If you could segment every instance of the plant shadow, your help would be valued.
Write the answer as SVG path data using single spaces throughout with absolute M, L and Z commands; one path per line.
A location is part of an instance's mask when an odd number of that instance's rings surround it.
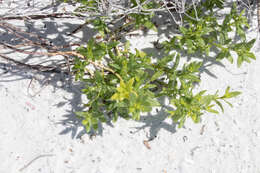
M 148 140 L 152 140 L 158 136 L 158 134 L 161 130 L 165 130 L 171 133 L 175 133 L 178 124 L 172 121 L 171 122 L 171 123 L 165 121 L 170 118 L 169 117 L 168 113 L 165 111 L 165 107 L 167 106 L 162 106 L 164 107 L 159 110 L 157 109 L 155 114 L 147 113 L 149 114 L 145 116 L 141 116 L 139 121 L 137 121 L 145 125 L 143 125 L 139 127 L 135 127 L 136 131 L 134 133 L 139 132 L 137 131 L 143 130 L 148 128 L 149 132 L 146 135 L 148 139 Z M 173 108 L 168 108 L 171 109 Z
M 65 108 L 67 113 L 63 115 L 63 119 L 55 123 L 64 125 L 64 129 L 59 133 L 62 135 L 70 134 L 72 138 L 78 138 L 84 134 L 85 132 L 84 126 L 81 125 L 81 121 L 76 117 L 74 113 L 83 109 L 82 105 L 81 90 L 84 86 L 82 84 L 74 82 L 74 78 L 69 72 L 71 69 L 67 66 L 61 68 L 61 73 L 40 72 L 27 66 L 16 65 L 8 60 L 1 60 L 0 65 L 0 83 L 17 81 L 20 80 L 34 80 L 43 88 L 47 85 L 53 86 L 53 91 L 62 90 L 72 94 L 71 99 L 63 98 L 72 106 L 69 108 Z M 23 43 L 27 41 L 42 43 L 42 40 L 46 40 L 48 44 L 46 50 L 49 51 L 48 48 L 57 47 L 61 47 L 58 51 L 69 51 L 74 49 L 68 46 L 69 47 L 62 48 L 63 45 L 68 45 L 75 42 L 83 46 L 89 39 L 93 37 L 96 33 L 93 29 L 86 25 L 76 34 L 69 34 L 86 21 L 80 19 L 76 19 L 71 22 L 71 20 L 67 19 L 62 20 L 53 18 L 38 20 L 29 20 L 22 21 L 24 27 L 18 28 L 24 32 L 18 32 L 21 38 L 16 35 L 5 28 L 0 26 L 1 32 L 1 43 L 15 46 Z M 57 57 L 51 57 L 42 55 L 24 54 L 11 49 L 1 49 L 0 55 L 14 59 L 25 64 L 37 64 L 55 67 L 67 62 L 66 58 L 61 56 Z M 39 52 L 45 50 L 40 46 L 33 46 L 31 47 L 26 47 L 22 50 L 33 52 Z M 50 5 L 46 6 L 43 10 L 51 8 L 55 13 L 59 5 L 58 2 L 55 6 Z M 57 104 L 51 105 L 61 109 L 66 103 L 63 101 Z M 102 126 L 99 127 L 98 134 L 102 136 Z M 13 21 L 5 21 L 12 24 Z M 88 134 L 92 136 L 92 133 Z

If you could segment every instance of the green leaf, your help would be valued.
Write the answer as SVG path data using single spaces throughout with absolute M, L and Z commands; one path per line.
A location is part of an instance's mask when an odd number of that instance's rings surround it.
M 221 98 L 223 99 L 236 97 L 237 96 L 241 94 L 241 92 L 236 91 L 230 92 L 229 89 L 230 91 L 230 87 L 227 87 L 225 91 L 225 92 L 224 96 L 220 97 Z
M 213 113 L 218 114 L 220 113 L 216 110 L 215 110 L 211 108 L 215 105 L 211 105 L 207 107 L 206 110 L 207 111 Z
M 131 45 L 129 40 L 127 40 L 124 47 L 125 51 L 129 51 L 130 49 L 130 47 Z
M 204 40 L 201 38 L 200 38 L 196 41 L 198 41 L 198 44 L 199 46 L 204 48 L 205 44 Z
M 187 31 L 187 29 L 186 28 L 181 26 L 180 29 L 180 31 L 183 33 L 181 34 L 185 34 Z
M 240 67 L 241 67 L 243 61 L 243 57 L 241 56 L 242 55 L 238 56 L 237 62 L 237 66 Z
M 145 88 L 152 89 L 152 88 L 156 88 L 158 86 L 154 84 L 147 84 L 143 87 Z
M 160 106 L 160 103 L 155 99 L 148 99 L 149 106 L 152 107 Z
M 152 29 L 153 31 L 157 32 L 157 28 L 156 27 L 151 21 L 147 20 L 144 24 L 144 26 L 148 28 L 148 29 Z
M 185 122 L 186 118 L 184 117 L 182 118 L 181 119 L 179 122 L 178 128 L 182 128 Z
M 110 49 L 114 48 L 115 47 L 120 43 L 116 41 L 111 41 L 113 42 L 109 42 L 107 45 L 107 48 Z
M 222 26 L 226 26 L 230 21 L 231 20 L 231 16 L 229 14 L 227 15 L 226 15 L 224 20 L 223 21 Z
M 147 56 L 146 53 L 137 49 L 135 49 L 136 53 L 136 56 L 141 58 L 145 58 Z
M 87 114 L 88 113 L 84 112 L 78 111 L 80 112 L 75 112 L 76 115 L 81 118 L 84 118 Z
M 134 120 L 139 121 L 140 119 L 140 113 L 134 113 L 132 117 L 133 119 Z
M 215 99 L 216 100 L 214 100 L 216 104 L 220 107 L 222 112 L 224 113 L 224 109 L 222 105 L 219 101 Z
M 231 107 L 233 107 L 233 105 L 229 102 L 225 100 L 224 101 Z
M 86 132 L 90 132 L 91 130 L 91 125 L 88 123 L 86 123 L 85 128 L 86 128 Z
M 206 95 L 202 97 L 201 102 L 202 104 L 206 106 L 210 105 L 210 103 L 214 100 L 214 96 L 210 95 Z
M 158 71 L 154 74 L 153 75 L 150 80 L 150 82 L 151 82 L 157 79 L 165 73 L 162 71 Z
M 118 112 L 115 112 L 115 114 L 113 116 L 112 122 L 115 123 L 118 119 Z
M 177 70 L 178 64 L 179 66 L 180 58 L 180 54 L 177 54 L 176 57 L 174 65 L 172 69 L 172 71 L 173 71 Z
M 98 128 L 98 124 L 93 124 L 92 126 L 95 131 L 97 131 Z
M 130 94 L 133 93 L 136 95 L 137 95 L 135 91 L 133 91 L 133 88 L 134 78 L 132 78 L 126 83 L 122 80 L 120 81 L 120 85 L 116 88 L 117 92 L 112 95 L 110 99 L 112 100 L 123 101 L 124 99 L 128 99 L 130 98 Z
M 222 51 L 216 56 L 216 60 L 219 60 L 217 61 L 224 59 L 226 55 L 226 53 Z
M 90 39 L 87 46 L 87 58 L 92 59 L 94 59 L 93 53 L 94 39 Z
M 167 65 L 167 63 L 171 62 L 172 61 L 174 56 L 176 55 L 174 54 L 169 54 L 171 55 L 164 56 L 162 59 L 158 60 L 158 66 L 163 67 Z
M 222 31 L 220 34 L 219 32 L 219 42 L 222 46 L 225 42 L 226 38 L 225 39 L 225 35 Z
M 236 29 L 237 34 L 241 37 L 242 40 L 246 40 L 245 32 L 244 31 L 242 27 L 241 26 L 237 26 Z
M 200 82 L 200 80 L 198 76 L 190 74 L 186 74 L 188 75 L 183 75 L 182 78 L 188 80 L 190 80 L 194 82 Z
M 245 52 L 243 55 L 246 57 L 248 57 L 252 59 L 256 60 L 256 58 L 254 54 L 255 53 L 249 52 Z
M 113 64 L 111 63 L 108 65 L 118 70 L 122 69 L 121 68 L 118 64 Z
M 127 87 L 130 88 L 132 88 L 134 82 L 134 78 L 131 78 L 127 83 Z
M 230 53 L 229 53 L 226 58 L 227 58 L 228 61 L 232 64 L 233 64 L 233 58 Z
M 96 70 L 95 73 L 95 77 L 97 81 L 98 82 L 102 82 L 103 81 L 103 77 L 101 73 L 99 72 L 101 71 Z
M 247 51 L 251 51 L 250 50 L 253 46 L 256 40 L 257 39 L 252 39 L 252 40 L 246 43 L 245 46 Z
M 235 97 L 241 94 L 241 92 L 235 91 L 233 92 L 228 93 L 228 95 L 225 95 L 225 98 L 230 98 Z

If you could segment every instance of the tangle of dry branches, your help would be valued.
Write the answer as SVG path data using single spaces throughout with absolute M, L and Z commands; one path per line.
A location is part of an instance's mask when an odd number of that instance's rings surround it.
M 57 56 L 58 55 L 64 56 L 66 62 L 62 64 L 61 68 L 66 64 L 70 73 L 70 66 L 73 62 L 70 57 L 78 57 L 83 59 L 87 58 L 75 51 L 61 51 L 61 49 L 68 48 L 72 46 L 80 46 L 79 42 L 66 45 L 58 46 L 54 45 L 45 38 L 43 38 L 36 34 L 27 32 L 5 21 L 10 20 L 34 20 L 48 18 L 61 18 L 84 17 L 89 16 L 89 14 L 84 15 L 79 13 L 54 13 L 52 14 L 33 15 L 17 16 L 10 16 L 0 17 L 0 28 L 14 35 L 18 39 L 20 40 L 20 43 L 15 45 L 11 45 L 2 41 L 0 43 L 1 47 L 5 49 L 10 49 L 16 52 L 32 55 Z M 168 13 L 173 22 L 178 25 L 183 25 L 183 16 L 186 16 L 194 20 L 200 20 L 197 14 L 197 6 L 202 0 L 136 0 L 136 6 L 131 6 L 130 0 L 96 0 L 98 7 L 95 12 L 95 17 L 99 17 L 104 16 L 119 20 L 125 17 L 130 14 L 134 13 L 141 14 L 149 14 L 157 12 L 164 12 Z M 0 57 L 16 64 L 29 67 L 33 69 L 37 69 L 41 71 L 45 71 L 60 72 L 60 68 L 48 66 L 26 64 L 10 58 L 0 53 Z M 119 77 L 113 70 L 105 66 L 100 63 L 94 62 L 89 60 L 90 64 L 97 68 L 101 68 L 115 74 Z M 144 8 L 144 6 L 151 2 L 155 2 L 160 4 L 158 8 L 150 9 Z M 238 0 L 243 5 L 250 11 L 252 3 L 248 1 Z M 24 50 L 27 47 L 37 47 L 45 50 L 45 52 L 33 51 Z M 187 10 L 192 8 L 195 12 L 195 19 L 187 14 Z M 81 25 L 69 35 L 71 35 L 75 33 L 88 23 L 87 21 Z M 93 75 L 93 71 L 86 69 L 88 74 Z M 260 20 L 260 13 L 258 9 L 258 17 Z M 259 2 L 260 0 L 258 0 L 258 8 L 260 3 Z

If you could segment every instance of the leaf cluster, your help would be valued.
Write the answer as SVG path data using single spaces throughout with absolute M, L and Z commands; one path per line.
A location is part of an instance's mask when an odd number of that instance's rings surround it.
M 196 14 L 199 19 L 195 20 L 188 17 L 185 18 L 186 24 L 180 27 L 180 33 L 174 36 L 171 40 L 164 42 L 165 47 L 168 52 L 174 49 L 185 53 L 192 54 L 197 53 L 204 54 L 208 57 L 210 52 L 216 50 L 216 60 L 221 60 L 225 58 L 233 64 L 234 59 L 231 53 L 232 51 L 236 53 L 238 58 L 237 61 L 237 66 L 240 67 L 243 62 L 250 62 L 250 58 L 255 60 L 255 55 L 250 51 L 256 39 L 253 39 L 247 42 L 245 31 L 249 26 L 246 17 L 242 14 L 246 11 L 244 10 L 239 13 L 235 4 L 232 7 L 229 14 L 225 15 L 224 21 L 220 22 L 217 18 L 217 12 L 211 8 L 216 6 L 222 9 L 223 5 L 222 1 L 218 0 L 213 1 L 208 1 L 202 2 L 200 6 L 198 6 L 197 11 L 193 10 L 189 11 L 188 15 L 192 17 L 192 18 L 196 18 Z M 236 34 L 235 37 L 239 38 L 239 42 L 234 43 L 235 38 L 230 36 L 234 30 Z
M 194 83 L 201 82 L 198 73 L 202 63 L 198 62 L 187 63 L 182 66 L 179 65 L 180 58 L 180 54 L 173 54 L 166 56 L 153 64 L 150 56 L 143 52 L 136 49 L 134 53 L 130 52 L 127 43 L 122 50 L 118 50 L 118 42 L 114 42 L 105 44 L 96 42 L 91 40 L 85 48 L 79 48 L 79 52 L 86 55 L 86 60 L 77 60 L 74 69 L 77 73 L 77 78 L 86 84 L 82 92 L 89 99 L 88 103 L 84 105 L 87 110 L 76 114 L 83 119 L 82 123 L 86 126 L 87 132 L 92 129 L 97 130 L 99 122 L 105 122 L 111 119 L 115 122 L 120 117 L 127 119 L 139 120 L 142 113 L 147 113 L 151 111 L 153 107 L 162 107 L 158 100 L 162 97 L 167 98 L 171 100 L 171 104 L 174 110 L 169 110 L 168 112 L 173 121 L 180 123 L 181 128 L 187 117 L 191 117 L 195 122 L 199 122 L 203 111 L 218 113 L 213 107 L 215 102 L 222 110 L 223 108 L 220 101 L 237 96 L 240 92 L 229 92 L 229 87 L 223 96 L 216 95 L 204 95 L 206 91 L 202 91 L 197 94 L 194 93 Z M 88 78 L 84 78 L 85 74 L 83 71 L 88 67 L 87 59 L 97 62 L 108 60 L 107 65 L 113 72 L 102 69 L 96 69 L 93 76 L 88 76 Z M 98 52 L 95 49 L 98 47 Z
M 200 83 L 199 71 L 203 63 L 198 61 L 187 62 L 181 65 L 180 60 L 183 53 L 193 54 L 197 53 L 209 55 L 215 49 L 219 50 L 216 57 L 217 60 L 228 59 L 232 64 L 233 62 L 231 51 L 237 52 L 238 58 L 237 63 L 239 67 L 244 61 L 248 62 L 255 57 L 251 50 L 255 40 L 247 41 L 245 35 L 244 28 L 248 26 L 246 19 L 243 15 L 244 12 L 239 13 L 234 5 L 221 23 L 217 20 L 214 8 L 223 8 L 223 0 L 206 0 L 195 10 L 186 11 L 190 17 L 185 18 L 184 25 L 179 28 L 179 33 L 163 43 L 166 55 L 160 59 L 137 49 L 130 51 L 130 43 L 117 41 L 117 34 L 130 25 L 137 29 L 144 27 L 150 29 L 157 30 L 151 19 L 154 14 L 147 15 L 134 13 L 127 16 L 128 21 L 124 23 L 116 31 L 109 28 L 105 18 L 97 18 L 91 21 L 94 27 L 103 38 L 100 42 L 91 38 L 85 45 L 78 48 L 77 51 L 86 58 L 82 59 L 76 57 L 74 69 L 76 79 L 84 83 L 85 87 L 81 92 L 87 97 L 88 102 L 84 104 L 85 110 L 76 113 L 78 117 L 82 119 L 82 123 L 88 132 L 92 129 L 97 130 L 99 123 L 110 121 L 116 122 L 119 117 L 126 119 L 140 120 L 140 115 L 150 112 L 155 107 L 164 107 L 163 103 L 159 102 L 160 98 L 166 98 L 170 100 L 170 105 L 165 108 L 168 115 L 171 119 L 182 127 L 186 119 L 191 118 L 195 123 L 199 123 L 204 112 L 219 113 L 217 106 L 223 113 L 224 109 L 221 103 L 225 102 L 232 106 L 228 99 L 238 96 L 241 93 L 237 91 L 231 91 L 228 86 L 223 95 L 219 95 L 218 91 L 214 94 L 207 94 L 205 90 L 196 92 L 195 85 Z M 238 43 L 233 42 L 230 35 L 234 30 L 241 41 Z M 151 8 L 159 4 L 145 4 L 147 9 Z M 133 8 L 137 6 L 136 0 L 131 1 Z M 154 57 L 156 61 L 151 61 Z M 197 18 L 198 16 L 199 20 L 193 20 Z M 89 3 L 93 1 L 85 1 Z

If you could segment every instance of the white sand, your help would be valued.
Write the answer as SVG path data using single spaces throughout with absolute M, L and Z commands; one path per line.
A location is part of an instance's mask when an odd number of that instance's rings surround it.
M 53 76 L 11 66 L 7 66 L 4 71 L 3 61 L 0 57 L 0 169 L 0 173 L 15 173 L 19 172 L 32 173 L 40 172 L 47 173 L 172 173 L 260 173 L 260 167 L 260 59 L 258 47 L 259 42 L 256 42 L 254 49 L 257 60 L 250 64 L 245 64 L 239 69 L 227 62 L 223 62 L 224 66 L 216 65 L 208 66 L 202 74 L 202 81 L 201 88 L 214 92 L 219 89 L 222 93 L 228 85 L 233 89 L 244 92 L 240 96 L 232 100 L 234 107 L 225 106 L 225 113 L 219 115 L 205 114 L 201 123 L 197 124 L 187 121 L 184 128 L 178 129 L 159 111 L 157 116 L 149 116 L 140 122 L 120 120 L 114 125 L 104 125 L 97 135 L 91 140 L 88 134 L 85 134 L 81 125 L 74 117 L 73 111 L 81 109 L 77 106 L 81 101 L 79 83 L 71 83 L 63 76 L 57 73 Z M 62 19 L 60 20 L 47 20 L 47 30 L 41 29 L 43 23 L 38 20 L 34 26 L 39 28 L 42 35 L 48 34 L 48 38 L 53 38 L 56 43 L 81 39 L 84 33 L 80 31 L 74 38 L 65 36 L 64 32 L 72 31 L 79 24 L 83 22 L 72 19 Z M 35 1 L 35 7 L 26 7 L 25 0 L 15 1 L 9 7 L 5 4 L 0 4 L 0 14 L 15 14 L 22 12 L 29 14 L 38 14 L 46 12 L 55 12 L 57 8 L 49 8 L 38 10 L 51 4 L 50 0 Z M 135 37 L 132 42 L 137 48 L 151 46 L 150 40 L 156 40 L 156 37 L 149 35 L 145 38 Z M 257 36 L 256 30 L 256 17 L 248 38 L 253 38 Z M 149 143 L 151 150 L 147 149 L 143 142 L 149 136 L 158 136 Z M 29 57 L 31 62 L 47 60 L 49 57 Z M 11 57 L 20 59 L 28 56 L 12 52 Z M 8 21 L 20 27 L 25 24 L 21 21 Z M 9 38 L 1 34 L 0 39 L 5 40 Z M 32 82 L 28 93 L 27 88 L 32 78 Z M 58 7 L 58 11 L 62 11 L 63 5 Z M 68 11 L 73 8 L 65 5 Z M 34 98 L 30 95 L 39 92 Z M 55 31 L 51 33 L 57 26 L 59 31 Z

